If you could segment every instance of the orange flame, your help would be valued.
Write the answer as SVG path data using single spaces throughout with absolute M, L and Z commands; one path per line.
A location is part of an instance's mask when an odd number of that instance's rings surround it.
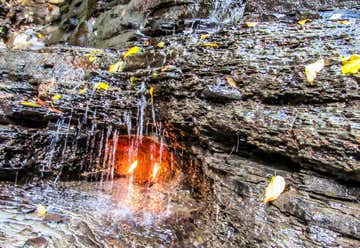
M 155 163 L 153 167 L 152 174 L 153 175 L 151 175 L 153 179 L 155 179 L 157 174 L 158 174 L 159 168 L 158 163 Z
M 127 172 L 128 174 L 132 174 L 137 167 L 138 163 L 138 162 L 136 159 L 130 166 Z

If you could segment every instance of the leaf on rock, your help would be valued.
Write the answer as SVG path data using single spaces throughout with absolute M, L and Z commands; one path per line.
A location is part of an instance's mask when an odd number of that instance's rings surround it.
M 46 215 L 47 211 L 46 207 L 40 204 L 38 206 L 37 204 L 36 213 L 38 217 L 44 217 Z
M 85 85 L 85 87 L 79 90 L 79 94 L 82 94 L 80 95 L 85 94 L 87 93 L 87 88 Z
M 203 34 L 205 35 L 201 35 L 200 38 L 200 39 L 204 40 L 210 37 L 210 35 L 208 34 Z
M 109 72 L 114 73 L 116 73 L 122 71 L 125 67 L 126 63 L 124 61 L 120 61 L 114 64 L 110 65 L 109 70 Z
M 309 19 L 301 19 L 303 20 L 299 20 L 297 23 L 300 25 L 305 25 L 306 23 L 312 21 Z
M 307 80 L 310 84 L 313 83 L 318 73 L 324 68 L 325 64 L 324 58 L 319 60 L 311 64 L 305 66 L 305 73 Z
M 151 100 L 151 104 L 153 104 L 154 88 L 151 86 L 149 90 L 150 98 Z
M 205 47 L 218 48 L 219 47 L 217 43 L 205 43 L 201 45 Z
M 257 26 L 259 24 L 256 22 L 245 22 L 245 25 L 249 28 Z
M 340 58 L 341 61 L 343 65 L 341 68 L 341 72 L 344 74 L 356 74 L 360 72 L 360 55 L 356 54 L 354 54 L 345 58 L 341 57 Z
M 94 86 L 94 89 L 99 90 L 108 90 L 109 88 L 109 84 L 108 84 L 105 82 L 98 82 L 100 83 L 96 83 Z
M 89 62 L 93 63 L 97 58 L 96 56 L 89 56 L 88 58 Z
M 126 58 L 133 55 L 137 54 L 141 52 L 141 49 L 137 46 L 133 46 L 135 47 L 132 47 L 127 51 L 124 53 L 123 57 Z
M 237 88 L 237 87 L 236 83 L 232 77 L 226 77 L 227 84 L 231 87 L 233 88 Z
M 161 49 L 165 47 L 165 42 L 159 42 L 156 46 L 156 47 Z
M 138 79 L 137 77 L 133 76 L 131 76 L 130 79 L 130 83 L 131 85 L 135 85 L 135 84 Z
M 20 102 L 21 105 L 29 107 L 34 107 L 35 108 L 42 107 L 40 105 L 34 102 L 24 101 Z
M 61 99 L 61 95 L 59 94 L 55 94 L 54 96 L 53 94 L 52 100 L 56 101 Z
M 152 79 L 157 79 L 159 76 L 160 75 L 156 72 L 153 72 L 151 76 Z
M 271 202 L 277 199 L 281 194 L 284 191 L 286 183 L 285 184 L 285 179 L 281 176 L 273 176 L 270 180 L 270 181 L 265 191 L 265 196 L 263 202 L 265 205 L 267 202 Z

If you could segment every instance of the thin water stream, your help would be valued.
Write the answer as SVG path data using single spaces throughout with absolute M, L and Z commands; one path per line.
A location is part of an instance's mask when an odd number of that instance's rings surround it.
M 179 161 L 181 157 L 175 156 L 173 151 L 168 150 L 164 135 L 165 131 L 157 120 L 155 107 L 146 96 L 146 86 L 143 82 L 139 87 L 138 92 L 136 116 L 132 116 L 132 110 L 124 111 L 117 120 L 108 115 L 108 124 L 99 126 L 97 115 L 104 114 L 91 104 L 97 91 L 92 90 L 88 99 L 85 103 L 85 110 L 81 118 L 73 118 L 74 110 L 70 111 L 70 116 L 62 115 L 52 128 L 48 150 L 47 160 L 41 171 L 45 173 L 52 168 L 58 168 L 58 174 L 54 179 L 36 180 L 25 184 L 18 182 L 5 182 L 0 185 L 0 246 L 5 248 L 29 246 L 40 247 L 112 247 L 137 246 L 144 244 L 156 247 L 170 244 L 179 238 L 174 232 L 182 226 L 181 222 L 190 218 L 203 207 L 192 195 L 191 185 L 183 184 L 183 178 L 178 163 L 191 164 L 191 161 Z M 76 176 L 62 169 L 66 167 L 65 158 L 70 151 L 72 158 L 81 155 L 82 159 L 79 163 L 80 170 Z M 38 216 L 35 211 L 40 204 L 48 210 L 45 216 Z M 64 176 L 70 178 L 80 178 L 80 181 L 63 181 Z M 102 98 L 106 109 L 107 92 L 103 92 Z M 70 125 L 77 119 L 77 126 Z

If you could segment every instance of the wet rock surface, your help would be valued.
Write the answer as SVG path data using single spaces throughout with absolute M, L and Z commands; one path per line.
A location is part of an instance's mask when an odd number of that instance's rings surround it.
M 89 247 L 102 247 L 104 239 L 115 247 L 133 244 L 149 244 L 154 246 L 203 247 L 358 247 L 360 243 L 359 189 L 360 175 L 359 149 L 360 144 L 359 77 L 341 74 L 339 57 L 359 52 L 358 10 L 341 10 L 349 16 L 350 26 L 328 18 L 337 12 L 317 12 L 321 17 L 301 27 L 293 19 L 264 21 L 251 29 L 242 24 L 224 26 L 218 29 L 200 30 L 131 42 L 118 51 L 63 46 L 49 47 L 35 51 L 2 49 L 0 56 L 0 178 L 24 183 L 32 177 L 56 179 L 88 179 L 85 175 L 93 173 L 91 165 L 101 162 L 100 143 L 115 130 L 126 134 L 129 122 L 137 123 L 137 112 L 144 111 L 145 119 L 152 123 L 152 106 L 154 106 L 155 120 L 165 126 L 167 143 L 183 163 L 179 168 L 184 175 L 191 175 L 185 185 L 192 185 L 191 194 L 201 195 L 200 207 L 179 207 L 180 223 L 173 220 L 158 227 L 148 229 L 149 236 L 143 236 L 142 231 L 127 224 L 116 230 L 121 235 L 110 240 L 99 223 L 81 218 L 74 222 L 78 210 L 57 198 L 53 204 L 73 212 L 53 211 L 43 220 L 42 225 L 61 225 L 67 230 L 80 229 L 71 234 Z M 33 198 L 41 190 L 35 186 L 18 186 L 2 184 L 2 212 L 12 201 L 14 216 L 18 214 L 19 195 L 25 194 L 26 203 L 20 209 L 34 210 L 35 205 L 47 201 L 52 192 L 61 196 L 57 188 L 52 188 L 40 199 Z M 282 175 L 287 183 L 285 192 L 272 204 L 264 205 L 262 200 L 269 178 L 274 175 Z M 323 57 L 327 64 L 311 85 L 306 81 L 304 66 L 315 61 Z M 37 245 L 56 244 L 54 240 L 33 234 L 20 244 Z M 123 71 L 116 73 L 108 72 L 109 65 L 124 59 Z M 125 58 L 122 53 L 135 44 L 141 48 L 141 53 Z M 106 82 L 109 86 L 109 90 L 96 90 L 96 84 Z M 186 195 L 177 202 L 192 202 L 193 198 Z M 22 100 L 37 103 L 37 107 L 22 105 Z M 69 199 L 87 199 L 74 193 Z M 156 46 L 161 41 L 166 41 L 163 49 Z M 62 96 L 57 101 L 52 98 L 56 93 Z M 8 212 L 0 218 L 11 219 Z M 155 90 L 154 96 L 149 92 L 150 86 Z M 94 215 L 94 208 L 90 208 L 89 216 Z M 132 126 L 130 132 L 136 132 L 136 127 Z M 136 3 L 123 1 L 123 5 Z M 204 40 L 199 36 L 209 34 Z M 115 225 L 111 219 L 106 224 Z M 6 232 L 1 238 L 6 241 Z M 32 197 L 25 193 L 34 192 Z

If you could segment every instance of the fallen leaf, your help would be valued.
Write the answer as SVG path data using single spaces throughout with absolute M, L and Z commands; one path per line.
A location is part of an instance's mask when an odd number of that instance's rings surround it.
M 131 85 L 135 85 L 135 84 L 138 79 L 137 77 L 133 76 L 131 76 L 130 79 L 130 83 Z
M 216 43 L 205 43 L 203 44 L 202 45 L 202 46 L 207 47 L 218 48 L 218 44 Z
M 154 80 L 155 79 L 158 78 L 159 74 L 157 72 L 153 72 L 151 76 Z
M 59 94 L 55 94 L 52 98 L 52 100 L 56 101 L 61 99 L 61 95 Z
M 341 20 L 343 21 L 339 21 L 336 23 L 344 25 L 348 25 L 352 24 L 352 22 L 345 20 Z
M 311 64 L 305 66 L 305 73 L 307 80 L 310 84 L 313 83 L 318 73 L 324 68 L 325 64 L 324 58 L 319 60 Z
M 21 105 L 29 107 L 33 107 L 37 108 L 38 107 L 42 107 L 40 105 L 34 102 L 23 101 L 19 103 L 21 104 Z
M 226 80 L 229 86 L 233 88 L 237 88 L 237 87 L 236 83 L 232 77 L 226 77 Z
M 270 181 L 265 191 L 265 196 L 263 202 L 265 205 L 267 202 L 271 202 L 277 199 L 284 190 L 286 185 L 285 180 L 282 176 L 273 176 L 270 180 Z
M 89 56 L 88 58 L 89 62 L 93 63 L 97 58 L 96 56 Z
M 156 47 L 161 49 L 165 47 L 165 42 L 159 42 L 156 46 Z
M 79 94 L 83 94 L 87 93 L 87 88 L 85 85 L 85 87 L 79 90 Z
M 153 104 L 154 88 L 151 86 L 149 90 L 150 98 L 151 100 L 151 104 Z
M 100 83 L 96 83 L 94 86 L 94 89 L 99 90 L 108 90 L 109 88 L 109 84 L 108 84 L 105 82 L 98 82 Z
M 38 32 L 37 36 L 39 39 L 43 39 L 44 38 L 43 34 L 39 33 Z
M 206 35 L 202 35 L 201 34 L 200 39 L 204 40 L 210 37 L 210 35 L 208 34 L 204 34 Z
M 124 53 L 123 57 L 126 58 L 133 55 L 137 54 L 141 52 L 141 49 L 139 47 L 135 46 L 133 47 L 132 47 L 127 51 Z
M 172 65 L 167 65 L 161 68 L 161 72 L 165 72 L 174 71 L 176 70 L 176 66 Z
M 312 21 L 309 19 L 301 19 L 303 20 L 299 20 L 297 23 L 300 25 L 305 25 L 306 23 Z
M 38 217 L 44 217 L 46 215 L 47 211 L 46 207 L 40 204 L 38 205 L 37 206 L 36 213 Z
M 114 64 L 110 65 L 109 70 L 109 72 L 114 73 L 119 72 L 123 70 L 126 64 L 124 61 L 120 61 Z
M 249 28 L 257 26 L 259 24 L 256 22 L 245 22 L 245 25 Z
M 356 54 L 354 54 L 345 58 L 341 57 L 340 59 L 343 65 L 341 68 L 341 72 L 344 74 L 356 74 L 360 72 L 360 55 Z

